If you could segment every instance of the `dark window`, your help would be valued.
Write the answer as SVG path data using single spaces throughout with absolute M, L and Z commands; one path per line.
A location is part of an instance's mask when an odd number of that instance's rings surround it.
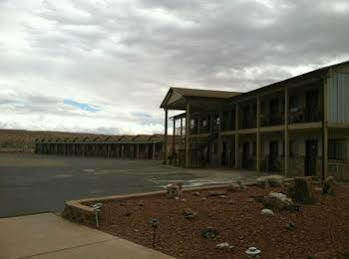
M 190 128 L 193 129 L 194 129 L 195 125 L 195 121 L 196 120 L 192 119 L 190 121 Z
M 252 151 L 252 155 L 255 156 L 257 155 L 256 151 L 257 153 L 257 145 L 255 140 L 253 143 Z
M 202 122 L 202 127 L 204 127 L 204 128 L 208 126 L 207 119 L 203 119 Z
M 295 140 L 291 140 L 289 143 L 289 156 L 291 157 L 295 157 L 297 153 L 296 141 Z
M 289 105 L 290 109 L 294 109 L 298 107 L 298 100 L 299 100 L 298 96 L 290 96 L 289 103 Z
M 328 159 L 339 160 L 344 160 L 345 156 L 345 141 L 338 139 L 330 139 L 328 143 Z
M 213 153 L 213 154 L 217 154 L 218 148 L 217 147 L 217 143 L 213 143 L 212 147 L 213 151 L 212 149 Z

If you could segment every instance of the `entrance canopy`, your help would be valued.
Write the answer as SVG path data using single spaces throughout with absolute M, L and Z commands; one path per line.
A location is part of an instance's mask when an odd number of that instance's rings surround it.
M 167 93 L 165 97 L 160 106 L 160 108 L 171 110 L 186 110 L 187 104 L 190 104 L 191 110 L 206 110 L 207 108 L 214 107 L 218 105 L 222 105 L 224 102 L 224 100 L 229 100 L 229 98 L 240 95 L 240 92 L 233 92 L 225 91 L 209 90 L 195 89 L 183 88 L 171 87 Z

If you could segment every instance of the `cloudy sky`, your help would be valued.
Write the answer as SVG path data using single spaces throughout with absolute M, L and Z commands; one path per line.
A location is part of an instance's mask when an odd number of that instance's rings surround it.
M 118 134 L 157 133 L 163 130 L 163 111 L 158 107 L 169 86 L 204 88 L 239 91 L 246 91 L 317 68 L 349 59 L 349 0 L 224 0 L 220 1 L 204 0 L 68 0 L 0 0 L 0 128 L 15 128 L 39 130 L 58 130 Z

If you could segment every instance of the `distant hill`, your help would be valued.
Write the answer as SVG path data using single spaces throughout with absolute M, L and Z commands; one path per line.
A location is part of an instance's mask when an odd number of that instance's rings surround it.
M 111 135 L 98 134 L 80 133 L 63 132 L 47 131 L 38 131 L 16 130 L 0 129 L 0 152 L 33 152 L 35 140 L 45 138 L 59 138 L 82 137 L 106 137 Z

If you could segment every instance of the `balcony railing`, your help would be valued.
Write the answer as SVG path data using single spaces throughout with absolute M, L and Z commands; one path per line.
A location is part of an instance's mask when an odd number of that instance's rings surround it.
M 284 118 L 283 114 L 262 114 L 260 117 L 260 119 L 261 127 L 272 126 L 282 125 L 284 122 Z
M 304 108 L 292 108 L 289 110 L 289 114 L 288 117 L 289 123 L 297 123 L 312 122 L 316 122 L 321 121 L 323 116 L 322 112 L 317 109 L 307 109 L 303 107 Z
M 256 116 L 251 116 L 250 118 L 252 119 L 243 119 L 241 123 L 241 127 L 239 128 L 244 129 L 256 128 Z

